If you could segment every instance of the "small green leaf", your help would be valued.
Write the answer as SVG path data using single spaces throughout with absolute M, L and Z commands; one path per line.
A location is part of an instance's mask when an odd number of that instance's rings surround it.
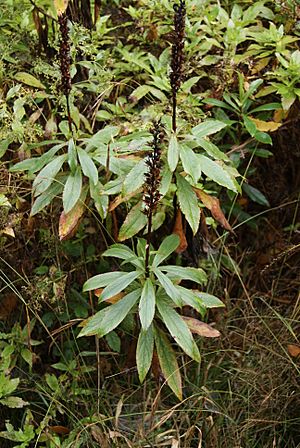
M 205 137 L 209 135 L 213 134 L 219 131 L 227 126 L 227 124 L 218 120 L 210 119 L 207 120 L 201 123 L 192 129 L 192 134 L 199 138 L 201 137 Z
M 174 252 L 177 248 L 179 244 L 180 240 L 179 241 L 179 236 L 175 234 L 171 234 L 165 238 L 159 247 L 153 261 L 153 266 L 157 267 L 160 264 Z
M 36 78 L 32 75 L 28 73 L 24 72 L 18 72 L 14 77 L 16 80 L 24 84 L 40 89 L 45 89 L 45 86 Z
M 123 191 L 124 195 L 126 195 L 135 191 L 142 187 L 142 186 L 145 181 L 145 175 L 147 168 L 146 163 L 145 165 L 145 160 L 141 160 L 132 168 L 125 178 L 123 186 Z
M 232 191 L 237 192 L 236 186 L 228 173 L 223 169 L 221 165 L 220 165 L 214 161 L 203 155 L 198 155 L 199 160 L 201 168 L 205 175 L 218 184 L 227 188 Z
M 33 183 L 34 196 L 38 196 L 46 190 L 47 190 L 54 180 L 56 175 L 57 175 L 67 158 L 67 154 L 58 156 L 44 167 L 40 172 L 35 179 Z
M 166 275 L 162 273 L 160 269 L 156 268 L 153 271 L 159 282 L 159 283 L 165 291 L 166 293 L 173 301 L 177 306 L 181 307 L 183 302 L 182 301 L 180 297 L 180 295 L 175 286 L 172 282 Z
M 193 182 L 197 183 L 201 175 L 201 169 L 198 158 L 194 151 L 189 147 L 186 145 L 182 145 L 180 148 L 180 156 L 182 163 L 184 171 L 192 177 L 193 181 Z
M 82 186 L 82 177 L 81 168 L 78 166 L 74 174 L 70 174 L 67 179 L 63 192 L 63 202 L 64 212 L 67 213 L 73 208 L 79 199 L 81 194 Z
M 178 398 L 180 400 L 182 400 L 182 388 L 181 377 L 175 353 L 166 335 L 157 327 L 156 327 L 154 332 L 155 344 L 160 365 L 163 374 L 165 378 L 168 385 L 174 393 Z
M 244 183 L 243 185 L 243 189 L 250 199 L 255 202 L 261 205 L 263 205 L 269 207 L 270 207 L 270 203 L 269 202 L 262 192 L 257 189 L 254 187 L 248 184 Z
M 194 290 L 193 292 L 200 298 L 204 306 L 207 308 L 223 307 L 225 306 L 223 302 L 219 299 L 213 295 Z
M 105 337 L 107 343 L 112 350 L 118 353 L 120 353 L 121 347 L 121 340 L 120 338 L 115 331 L 111 331 L 113 332 L 108 333 Z
M 174 265 L 166 265 L 168 266 L 163 266 L 159 269 L 166 272 L 175 279 L 182 280 L 188 280 L 199 283 L 200 284 L 206 284 L 207 282 L 207 276 L 204 270 L 199 268 L 185 267 L 178 266 Z
M 81 331 L 77 337 L 97 335 L 100 337 L 102 337 L 109 333 L 113 330 L 121 323 L 131 310 L 138 300 L 141 293 L 141 289 L 137 289 L 123 297 L 120 301 L 98 312 L 92 317 L 87 320 L 85 327 Z
M 227 155 L 221 151 L 218 147 L 208 140 L 207 140 L 203 138 L 197 138 L 196 141 L 199 145 L 201 147 L 206 151 L 209 156 L 217 160 L 220 160 L 229 161 L 229 159 Z
M 176 285 L 176 288 L 178 292 L 180 297 L 185 305 L 187 305 L 193 308 L 198 311 L 201 315 L 205 315 L 206 309 L 202 301 L 196 294 L 194 291 L 178 285 Z
M 83 172 L 85 176 L 89 178 L 92 183 L 96 186 L 98 182 L 98 171 L 92 159 L 86 151 L 79 147 L 77 149 L 80 164 Z
M 27 348 L 23 348 L 21 351 L 21 356 L 28 365 L 32 368 L 33 360 L 33 356 L 32 352 L 28 349 Z
M 145 84 L 138 87 L 131 93 L 130 97 L 129 97 L 131 101 L 135 103 L 148 94 L 151 88 L 149 85 L 148 85 Z
M 162 299 L 158 298 L 157 303 L 157 307 L 160 314 L 164 323 L 172 336 L 176 342 L 183 350 L 190 357 L 200 363 L 200 354 L 198 348 L 188 327 L 186 323 L 174 309 L 170 306 Z
M 101 294 L 100 297 L 101 300 L 107 300 L 122 291 L 129 285 L 137 278 L 141 275 L 139 271 L 135 271 L 127 273 L 122 272 L 122 275 L 118 276 L 120 277 L 114 281 L 107 286 L 105 288 Z
M 10 396 L 0 400 L 1 405 L 5 405 L 10 408 L 22 408 L 30 403 L 24 401 L 22 398 L 13 396 Z M 4 437 L 3 435 L 3 433 L 0 433 L 0 437 Z M 5 437 L 5 438 L 9 438 L 7 437 Z
M 63 186 L 62 184 L 58 182 L 54 182 L 49 188 L 36 198 L 32 206 L 31 212 L 30 215 L 33 216 L 40 212 L 42 210 L 51 203 L 53 199 L 57 197 L 63 190 Z
M 142 292 L 140 301 L 139 306 L 139 315 L 142 327 L 145 331 L 149 328 L 153 320 L 155 312 L 155 290 L 153 285 L 149 277 L 145 282 Z
M 146 330 L 141 330 L 139 335 L 136 352 L 136 360 L 139 377 L 141 383 L 143 382 L 151 366 L 153 356 L 154 342 L 154 338 L 153 329 L 152 325 Z
M 116 280 L 121 276 L 125 274 L 124 272 L 120 271 L 111 271 L 113 272 L 109 272 L 97 275 L 92 277 L 85 282 L 83 286 L 83 290 L 84 292 L 101 288 L 105 287 Z
M 68 163 L 72 174 L 74 173 L 78 165 L 77 156 L 77 149 L 75 145 L 74 140 L 75 139 L 71 138 L 68 143 Z
M 170 140 L 168 150 L 168 164 L 171 171 L 172 172 L 174 172 L 177 166 L 179 159 L 179 155 L 180 149 L 177 138 L 175 134 L 172 134 Z
M 198 230 L 200 222 L 200 210 L 197 197 L 190 184 L 181 175 L 176 173 L 177 187 L 177 193 L 179 205 L 181 210 L 185 216 L 195 236 Z
M 123 241 L 135 235 L 144 228 L 147 223 L 147 219 L 146 215 L 142 212 L 141 208 L 142 206 L 142 202 L 140 202 L 131 209 L 121 227 L 120 230 L 118 240 Z

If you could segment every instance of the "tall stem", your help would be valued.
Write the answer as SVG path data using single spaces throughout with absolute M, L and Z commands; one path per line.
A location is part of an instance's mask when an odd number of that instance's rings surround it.
M 172 98 L 172 129 L 174 133 L 176 133 L 177 127 L 176 113 L 177 111 L 177 95 L 176 91 L 173 91 Z
M 149 212 L 148 218 L 147 233 L 147 238 L 145 258 L 145 274 L 148 279 L 149 276 L 149 266 L 150 250 L 152 231 L 152 225 L 153 213 L 151 209 Z

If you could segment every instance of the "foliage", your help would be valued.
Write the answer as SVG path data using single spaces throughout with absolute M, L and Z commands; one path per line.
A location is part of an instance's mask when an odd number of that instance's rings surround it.
M 100 354 L 114 363 L 114 371 L 136 369 L 140 382 L 156 380 L 157 385 L 167 384 L 178 399 L 183 400 L 191 390 L 186 364 L 202 369 L 203 337 L 217 338 L 221 333 L 204 321 L 213 318 L 210 309 L 224 307 L 228 290 L 220 286 L 222 274 L 229 274 L 241 280 L 241 268 L 235 261 L 234 239 L 228 248 L 225 243 L 244 222 L 251 230 L 262 224 L 258 216 L 274 205 L 255 176 L 257 168 L 273 155 L 270 149 L 278 132 L 287 125 L 300 96 L 298 80 L 300 66 L 299 37 L 299 6 L 294 2 L 258 0 L 254 2 L 140 0 L 133 2 L 119 0 L 99 2 L 4 0 L 0 15 L 0 87 L 1 91 L 0 112 L 0 248 L 6 251 L 1 282 L 0 320 L 10 319 L 20 301 L 19 316 L 0 332 L 0 405 L 6 409 L 25 408 L 22 420 L 8 415 L 5 428 L 1 427 L 0 437 L 24 447 L 40 443 L 47 447 L 91 446 L 104 443 L 110 416 L 104 405 L 100 413 L 101 380 Z M 26 251 L 25 263 L 13 254 L 21 247 Z M 116 429 L 123 405 L 117 404 Z M 90 396 L 93 400 L 92 409 L 87 409 Z M 127 339 L 131 347 L 126 354 Z M 294 221 L 290 229 L 298 229 Z

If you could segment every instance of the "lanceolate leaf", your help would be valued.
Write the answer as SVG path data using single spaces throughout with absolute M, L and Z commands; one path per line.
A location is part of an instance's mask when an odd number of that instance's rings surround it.
M 126 272 L 121 274 L 123 275 L 121 276 L 117 279 L 108 285 L 103 291 L 100 297 L 101 300 L 106 300 L 114 296 L 120 292 L 122 291 L 138 277 L 140 276 L 140 272 L 134 271 L 132 272 L 126 273 Z
M 79 147 L 78 146 L 77 151 L 81 167 L 83 172 L 85 176 L 87 176 L 94 185 L 97 185 L 98 181 L 98 171 L 92 159 L 86 151 Z
M 199 335 L 203 337 L 212 338 L 218 337 L 220 336 L 220 332 L 214 328 L 209 325 L 194 318 L 190 317 L 182 316 L 182 319 L 185 321 L 191 332 Z
M 34 196 L 37 196 L 44 192 L 51 185 L 54 180 L 55 176 L 57 175 L 67 158 L 66 154 L 57 157 L 43 168 L 34 180 L 33 185 Z
M 204 270 L 199 268 L 185 267 L 173 265 L 169 265 L 171 266 L 163 266 L 159 269 L 166 272 L 170 277 L 181 280 L 188 280 L 199 283 L 200 284 L 206 284 L 207 280 L 207 276 Z
M 200 221 L 200 209 L 198 203 L 197 197 L 190 184 L 180 175 L 176 173 L 177 187 L 177 194 L 180 207 L 181 210 L 185 216 L 194 234 L 196 234 L 198 230 Z
M 136 164 L 131 170 L 125 178 L 123 186 L 123 191 L 124 195 L 126 195 L 133 192 L 137 190 L 142 186 L 145 181 L 145 173 L 147 169 L 147 167 L 144 160 L 142 160 Z
M 223 307 L 225 306 L 223 302 L 219 299 L 216 297 L 210 294 L 194 290 L 193 292 L 200 298 L 203 304 L 206 308 Z
M 139 376 L 140 382 L 143 382 L 151 366 L 153 356 L 154 342 L 154 336 L 153 329 L 152 325 L 146 330 L 141 330 L 139 335 L 136 352 L 136 356 L 137 368 Z
M 83 286 L 83 290 L 84 292 L 101 288 L 105 287 L 122 276 L 123 275 L 125 275 L 125 273 L 121 271 L 111 271 L 113 272 L 102 273 L 104 274 L 99 274 L 87 280 Z
M 172 299 L 177 306 L 182 306 L 182 301 L 180 297 L 180 295 L 175 286 L 172 282 L 166 275 L 162 273 L 160 269 L 157 268 L 153 270 L 159 282 L 159 283 L 163 288 L 168 296 Z
M 205 175 L 218 184 L 227 188 L 232 191 L 237 192 L 236 186 L 231 178 L 227 172 L 223 169 L 221 165 L 220 165 L 214 161 L 203 155 L 198 155 L 199 161 L 201 168 Z
M 168 150 L 168 164 L 171 171 L 172 173 L 176 168 L 178 163 L 179 157 L 179 146 L 176 135 L 174 134 L 172 134 L 170 140 Z
M 209 195 L 202 190 L 198 189 L 194 189 L 194 190 L 201 201 L 202 201 L 203 205 L 211 211 L 212 215 L 216 220 L 218 222 L 227 230 L 231 232 L 233 232 L 233 231 L 230 225 L 226 219 L 222 210 L 220 206 L 220 202 L 218 198 Z
M 59 182 L 54 182 L 49 188 L 36 198 L 33 204 L 31 211 L 31 216 L 33 216 L 38 213 L 51 203 L 53 199 L 59 195 L 63 190 L 63 185 Z
M 186 323 L 176 311 L 163 300 L 158 298 L 157 307 L 165 325 L 176 342 L 183 350 L 190 357 L 198 362 L 200 361 L 200 354 L 198 348 L 188 327 Z
M 226 123 L 216 120 L 213 119 L 209 119 L 201 123 L 192 129 L 192 134 L 196 136 L 197 137 L 204 137 L 215 133 L 226 127 L 227 125 Z
M 147 223 L 147 218 L 145 214 L 141 210 L 142 203 L 140 202 L 135 206 L 131 209 L 121 227 L 119 234 L 119 241 L 123 241 L 137 234 L 141 230 L 144 228 Z
M 178 246 L 180 241 L 178 235 L 174 234 L 167 236 L 163 241 L 158 249 L 153 261 L 153 266 L 157 266 L 160 264 L 167 258 L 176 250 Z
M 180 149 L 180 156 L 182 163 L 184 171 L 192 177 L 193 181 L 193 182 L 197 183 L 201 175 L 201 169 L 198 158 L 194 151 L 190 148 L 188 146 L 182 145 Z
M 84 328 L 80 332 L 78 337 L 87 336 L 91 336 L 97 334 L 100 338 L 115 329 L 124 319 L 131 310 L 138 300 L 142 291 L 139 288 L 123 297 L 120 301 L 112 305 L 111 305 L 95 314 L 92 318 L 88 319 Z
M 70 174 L 66 182 L 63 193 L 63 204 L 65 213 L 68 213 L 75 205 L 79 199 L 81 194 L 82 184 L 82 177 L 81 168 L 78 166 L 74 174 L 75 175 Z
M 87 189 L 85 188 L 82 193 L 80 198 L 70 212 L 66 213 L 65 214 L 64 210 L 60 216 L 59 223 L 59 236 L 61 241 L 71 238 L 75 233 L 77 229 L 86 208 L 84 200 L 85 201 L 87 193 Z
M 141 297 L 139 305 L 139 315 L 142 327 L 145 330 L 147 330 L 151 324 L 153 320 L 155 312 L 155 290 L 151 280 L 148 278 L 145 283 L 143 288 Z
M 160 365 L 163 374 L 165 378 L 167 383 L 179 400 L 182 400 L 182 385 L 180 373 L 178 364 L 176 358 L 176 354 L 173 349 L 166 335 L 157 327 L 156 327 L 154 332 L 155 344 Z

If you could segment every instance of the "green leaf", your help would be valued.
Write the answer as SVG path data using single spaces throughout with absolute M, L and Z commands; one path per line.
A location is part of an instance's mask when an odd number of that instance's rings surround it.
M 70 174 L 67 179 L 63 192 L 63 202 L 64 212 L 67 213 L 73 208 L 79 199 L 81 194 L 82 186 L 82 177 L 81 168 L 78 166 L 74 174 Z
M 136 352 L 136 360 L 139 377 L 141 383 L 143 382 L 151 366 L 153 356 L 154 342 L 154 334 L 152 325 L 146 330 L 141 330 L 139 335 Z
M 134 258 L 137 258 L 135 254 L 130 248 L 123 244 L 115 244 L 111 246 L 101 255 L 103 256 L 114 257 L 126 260 Z
M 10 408 L 22 408 L 27 405 L 30 404 L 22 399 L 23 398 L 12 396 L 10 396 L 0 400 L 1 405 L 5 405 Z M 2 434 L 3 437 L 3 434 L 4 433 L 0 433 L 0 438 Z
M 193 308 L 198 311 L 201 315 L 204 315 L 206 311 L 204 304 L 203 304 L 201 299 L 198 297 L 194 291 L 178 285 L 176 285 L 176 288 L 178 292 L 180 297 L 185 305 L 187 305 Z
M 200 298 L 204 306 L 207 308 L 223 307 L 225 306 L 223 302 L 219 299 L 213 295 L 206 293 L 201 292 L 196 290 L 192 291 Z
M 143 203 L 141 201 L 131 209 L 121 227 L 120 230 L 118 240 L 123 241 L 135 235 L 144 228 L 147 223 L 147 216 L 142 212 L 141 208 Z
M 198 230 L 200 221 L 200 210 L 197 197 L 190 184 L 180 174 L 176 173 L 177 187 L 177 195 L 179 204 L 181 210 L 185 216 L 195 236 Z
M 257 131 L 254 136 L 255 139 L 260 142 L 264 144 L 268 144 L 272 145 L 272 139 L 270 135 L 264 132 L 258 131 Z
M 40 212 L 42 210 L 51 203 L 53 199 L 57 197 L 63 190 L 63 186 L 62 184 L 58 182 L 54 182 L 50 187 L 39 196 L 35 199 L 34 203 L 33 203 L 30 215 L 33 216 Z
M 78 146 L 77 151 L 81 167 L 83 172 L 85 176 L 89 178 L 95 187 L 96 186 L 98 182 L 98 171 L 96 166 L 92 159 L 86 151 L 79 147 Z
M 125 178 L 123 186 L 123 191 L 124 195 L 135 191 L 142 187 L 145 181 L 145 175 L 147 168 L 146 163 L 145 165 L 145 160 L 142 160 L 136 164 L 130 171 Z
M 163 266 L 159 269 L 168 273 L 172 278 L 180 280 L 188 280 L 201 284 L 206 284 L 207 282 L 207 276 L 204 270 L 200 268 L 184 267 L 173 265 L 166 265 L 168 266 Z
M 77 337 L 97 335 L 101 337 L 109 333 L 117 327 L 124 319 L 131 310 L 138 300 L 141 293 L 141 289 L 137 289 L 123 297 L 120 301 L 103 309 L 95 314 L 92 318 L 88 319 L 86 324 Z
M 153 320 L 155 313 L 155 302 L 156 304 L 155 295 L 155 290 L 153 285 L 150 279 L 146 279 L 146 280 L 143 288 L 139 305 L 139 315 L 142 327 L 145 331 L 149 328 Z
M 121 340 L 120 338 L 115 331 L 111 331 L 113 332 L 108 333 L 105 337 L 107 343 L 112 350 L 118 353 L 120 353 L 121 347 Z
M 262 205 L 269 207 L 270 207 L 270 203 L 269 202 L 262 192 L 257 189 L 254 187 L 248 184 L 244 183 L 243 185 L 243 189 L 250 199 L 259 204 Z
M 206 174 L 205 175 L 218 184 L 227 188 L 232 191 L 237 192 L 236 186 L 234 182 L 231 178 L 229 174 L 222 168 L 222 166 L 203 155 L 198 155 L 202 171 Z
M 88 141 L 87 149 L 94 148 L 99 148 L 97 147 L 102 145 L 100 144 L 108 144 L 119 132 L 120 128 L 116 126 L 106 126 L 106 127 L 99 131 L 91 137 Z
M 34 197 L 39 195 L 49 188 L 56 176 L 60 170 L 63 164 L 67 158 L 66 154 L 57 157 L 45 166 L 40 172 L 35 179 L 33 183 Z
M 58 392 L 60 388 L 58 380 L 56 376 L 57 375 L 51 374 L 47 374 L 46 373 L 45 378 L 47 384 L 53 392 Z
M 19 72 L 15 74 L 14 78 L 18 81 L 24 84 L 40 89 L 45 89 L 46 87 L 36 78 L 32 75 L 28 73 L 24 72 Z
M 148 94 L 151 88 L 149 85 L 144 84 L 136 88 L 131 94 L 129 98 L 132 102 L 136 103 L 137 102 L 142 98 Z
M 168 150 L 168 157 L 167 155 L 168 163 L 171 172 L 174 172 L 177 166 L 179 159 L 179 155 L 180 149 L 177 138 L 175 134 L 172 134 L 170 140 Z
M 10 168 L 11 173 L 12 172 L 21 171 L 25 171 L 27 170 L 33 173 L 40 170 L 51 161 L 52 161 L 53 157 L 57 152 L 60 149 L 65 146 L 64 142 L 63 144 L 60 144 L 56 145 L 49 150 L 41 156 L 32 158 L 26 159 L 20 162 L 19 162 Z M 48 144 L 53 143 L 50 141 L 48 141 Z
M 200 354 L 198 348 L 188 327 L 186 323 L 174 309 L 163 300 L 158 297 L 157 303 L 157 307 L 165 325 L 176 342 L 182 349 L 186 354 L 196 361 L 200 363 Z
M 107 286 L 105 288 L 101 294 L 100 297 L 101 300 L 106 300 L 112 297 L 122 291 L 129 285 L 137 278 L 142 274 L 138 271 L 134 271 L 132 272 L 127 273 L 122 272 L 122 275 L 118 276 L 120 277 L 114 281 Z
M 209 135 L 213 134 L 219 131 L 227 126 L 227 124 L 218 120 L 210 119 L 207 120 L 201 123 L 192 129 L 192 134 L 199 138 L 201 137 L 205 137 Z
M 252 137 L 254 137 L 257 131 L 257 129 L 255 123 L 246 116 L 243 116 L 244 126 L 245 124 L 246 129 Z
M 171 234 L 165 238 L 159 247 L 153 261 L 153 266 L 157 267 L 160 264 L 167 258 L 176 250 L 178 246 L 180 241 L 179 236 L 175 234 Z
M 159 283 L 162 287 L 166 293 L 173 301 L 177 306 L 181 307 L 183 302 L 182 301 L 179 293 L 175 286 L 172 282 L 166 275 L 162 273 L 160 269 L 156 268 L 153 271 L 159 282 Z
M 21 356 L 28 365 L 32 368 L 33 360 L 33 356 L 32 352 L 28 349 L 27 348 L 23 348 L 21 351 Z
M 180 156 L 182 163 L 184 171 L 192 177 L 193 181 L 193 182 L 197 183 L 201 175 L 201 169 L 198 158 L 194 151 L 189 147 L 185 145 L 180 146 Z
M 174 393 L 178 398 L 180 400 L 182 400 L 182 386 L 180 372 L 175 353 L 166 335 L 157 327 L 156 327 L 154 332 L 155 344 L 160 365 L 163 374 L 165 378 L 168 385 Z
M 92 277 L 85 282 L 83 286 L 83 292 L 105 287 L 116 280 L 121 276 L 125 274 L 124 272 L 120 271 L 111 271 L 113 272 L 109 272 L 97 275 Z
M 208 155 L 217 160 L 220 160 L 229 161 L 229 159 L 227 155 L 221 151 L 218 147 L 208 140 L 207 140 L 203 138 L 197 138 L 196 141 L 199 145 L 201 147 L 206 151 Z
M 72 174 L 74 173 L 78 165 L 77 156 L 77 150 L 73 138 L 71 138 L 68 143 L 68 163 Z

